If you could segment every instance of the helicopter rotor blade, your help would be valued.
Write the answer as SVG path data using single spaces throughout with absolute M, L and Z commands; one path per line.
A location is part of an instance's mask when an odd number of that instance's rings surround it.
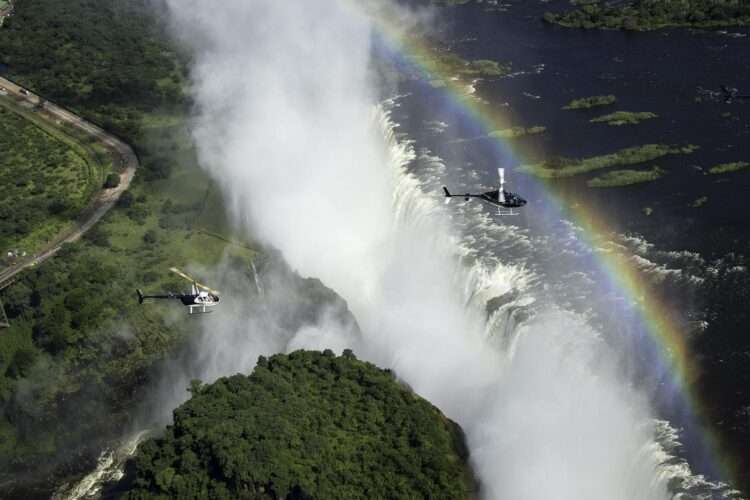
M 498 194 L 498 198 L 501 203 L 505 203 L 505 199 L 504 182 L 505 184 L 504 175 L 504 168 L 498 168 L 498 172 L 500 180 L 500 185 Z
M 211 288 L 198 282 L 193 278 L 175 267 L 170 268 L 170 272 L 171 271 L 195 285 L 196 287 L 217 295 L 220 293 L 219 291 Z

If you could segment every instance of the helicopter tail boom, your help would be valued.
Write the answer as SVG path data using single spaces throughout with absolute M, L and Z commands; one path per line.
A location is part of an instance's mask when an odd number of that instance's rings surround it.
M 180 294 L 171 293 L 163 294 L 150 294 L 148 295 L 143 293 L 141 289 L 136 290 L 137 293 L 139 304 L 143 304 L 145 299 L 177 299 L 182 298 Z

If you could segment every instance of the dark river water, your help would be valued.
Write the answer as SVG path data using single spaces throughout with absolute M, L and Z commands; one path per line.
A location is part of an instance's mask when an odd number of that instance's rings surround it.
M 625 231 L 635 231 L 666 247 L 690 249 L 714 255 L 736 250 L 737 243 L 745 248 L 750 240 L 746 225 L 750 182 L 750 169 L 725 175 L 705 175 L 706 170 L 715 164 L 750 160 L 750 101 L 725 104 L 721 98 L 709 98 L 701 89 L 717 91 L 722 84 L 750 93 L 750 58 L 745 56 L 750 45 L 747 29 L 731 29 L 727 32 L 703 32 L 681 29 L 642 33 L 568 29 L 543 23 L 542 14 L 568 6 L 568 2 L 505 1 L 507 12 L 488 11 L 482 3 L 441 9 L 440 35 L 448 47 L 467 59 L 489 59 L 512 63 L 514 72 L 522 72 L 518 76 L 478 82 L 478 94 L 511 119 L 513 125 L 548 127 L 546 133 L 512 140 L 520 161 L 531 162 L 549 156 L 579 158 L 610 153 L 626 147 L 655 143 L 674 145 L 699 145 L 700 149 L 689 155 L 671 155 L 640 165 L 615 168 L 662 168 L 667 173 L 656 182 L 612 189 L 589 189 L 584 182 L 602 171 L 554 182 L 555 188 L 598 208 L 613 226 Z M 476 122 L 456 117 L 455 109 L 446 105 L 442 92 L 416 83 L 421 106 L 409 108 L 409 116 L 398 117 L 408 122 L 410 133 L 421 122 L 436 120 L 453 124 L 447 133 L 467 139 L 486 132 L 476 128 Z M 497 165 L 487 163 L 487 144 L 475 140 L 461 145 L 432 141 L 429 147 L 448 161 L 470 162 L 490 176 L 483 180 L 490 185 Z M 656 113 L 659 118 L 620 127 L 588 122 L 592 118 L 618 110 Z M 573 99 L 610 93 L 618 98 L 615 105 L 567 112 L 560 109 Z M 545 192 L 534 192 L 535 182 L 516 176 L 514 187 L 530 189 L 526 197 L 545 196 Z M 700 208 L 690 206 L 702 196 L 708 199 Z M 654 209 L 649 218 L 642 213 L 645 206 Z
M 483 3 L 442 8 L 438 23 L 440 42 L 467 60 L 486 59 L 512 63 L 514 76 L 480 80 L 476 85 L 477 95 L 503 116 L 510 117 L 510 125 L 547 127 L 546 133 L 511 140 L 514 154 L 498 150 L 496 139 L 486 138 L 487 128 L 440 89 L 419 78 L 401 84 L 404 104 L 393 111 L 394 119 L 419 148 L 425 148 L 446 164 L 448 181 L 458 185 L 458 192 L 496 185 L 498 165 L 507 167 L 512 189 L 529 200 L 529 204 L 512 223 L 541 241 L 563 241 L 569 228 L 547 210 L 549 193 L 561 194 L 568 204 L 578 200 L 599 213 L 615 233 L 636 235 L 660 249 L 695 252 L 708 260 L 730 252 L 749 253 L 750 169 L 719 175 L 707 175 L 708 169 L 716 164 L 750 160 L 750 100 L 727 103 L 716 93 L 721 85 L 740 88 L 740 93 L 750 93 L 750 58 L 746 57 L 750 30 L 705 31 L 674 29 L 643 33 L 567 29 L 542 22 L 543 13 L 569 7 L 568 1 L 505 1 L 505 12 Z M 585 182 L 607 170 L 545 183 L 516 171 L 517 165 L 555 156 L 579 158 L 612 153 L 620 149 L 644 144 L 699 145 L 692 154 L 670 155 L 639 165 L 614 167 L 608 170 L 660 167 L 667 173 L 657 181 L 625 187 L 598 189 L 588 187 Z M 659 414 L 682 431 L 683 453 L 693 470 L 714 479 L 725 479 L 705 448 L 704 431 L 690 416 L 690 407 L 657 391 L 654 398 Z M 567 282 L 570 266 L 560 263 L 562 253 L 517 247 L 506 250 L 511 259 L 522 258 L 527 251 L 528 266 L 541 271 L 550 288 L 557 286 L 569 294 L 576 286 Z M 659 117 L 636 125 L 612 126 L 588 120 L 617 110 L 656 113 Z M 573 99 L 610 94 L 617 96 L 617 104 L 585 110 L 560 110 Z M 696 317 L 692 297 L 676 295 L 670 298 L 674 308 L 681 309 L 685 320 Z M 643 371 L 659 363 L 657 350 L 640 346 L 638 357 Z M 642 330 L 619 326 L 620 335 L 642 345 L 646 335 Z M 624 299 L 620 295 L 593 305 L 600 317 Z M 668 374 L 663 372 L 646 374 L 640 382 L 659 386 Z M 435 134 L 435 123 L 442 123 L 443 130 Z M 651 207 L 651 215 L 644 214 L 644 207 Z M 704 197 L 701 207 L 692 206 Z

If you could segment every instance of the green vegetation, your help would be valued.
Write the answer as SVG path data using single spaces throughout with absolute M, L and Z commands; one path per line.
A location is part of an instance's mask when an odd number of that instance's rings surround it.
M 481 60 L 467 61 L 454 53 L 448 52 L 434 52 L 427 56 L 423 57 L 419 59 L 419 64 L 430 68 L 433 73 L 437 75 L 449 75 L 458 79 L 465 80 L 482 77 L 499 77 L 510 73 L 511 69 L 510 63 L 501 63 L 490 60 Z M 441 79 L 432 79 L 429 84 L 436 88 L 446 87 L 446 81 Z
M 197 328 L 184 320 L 175 304 L 156 303 L 141 308 L 133 296 L 136 287 L 154 290 L 185 290 L 187 284 L 169 275 L 169 266 L 214 268 L 225 256 L 241 260 L 245 267 L 255 252 L 200 232 L 199 228 L 206 227 L 222 231 L 222 206 L 204 187 L 207 180 L 194 165 L 174 168 L 171 181 L 139 182 L 123 195 L 119 204 L 78 243 L 65 246 L 54 258 L 23 274 L 15 284 L 2 292 L 11 326 L 0 335 L 0 399 L 4 404 L 0 427 L 0 443 L 15 443 L 7 448 L 0 445 L 0 463 L 7 474 L 35 467 L 98 433 L 109 431 L 133 406 L 134 390 L 148 381 L 147 374 L 151 367 L 189 336 Z
M 521 169 L 540 178 L 555 178 L 568 177 L 615 166 L 636 164 L 654 160 L 670 154 L 690 154 L 696 150 L 699 146 L 691 145 L 680 147 L 658 144 L 648 144 L 646 145 L 626 148 L 614 153 L 582 159 L 574 159 L 559 157 L 533 164 L 523 165 Z
M 323 353 L 298 351 L 290 354 L 261 358 L 251 376 L 237 375 L 220 379 L 209 387 L 193 382 L 191 399 L 174 412 L 174 423 L 162 438 L 148 441 L 140 446 L 136 458 L 132 489 L 122 496 L 129 499 L 170 498 L 262 499 L 291 498 L 411 498 L 454 499 L 467 498 L 472 488 L 465 473 L 467 453 L 461 429 L 427 402 L 399 384 L 391 372 L 357 360 L 348 350 L 338 358 L 329 350 Z
M 699 208 L 705 205 L 708 201 L 708 197 L 706 196 L 702 196 L 694 200 L 690 205 L 690 207 L 695 208 Z
M 634 112 L 619 111 L 591 119 L 590 122 L 595 123 L 606 123 L 611 126 L 635 125 L 645 120 L 658 118 L 657 114 L 650 112 Z
M 587 186 L 595 188 L 601 188 L 618 187 L 654 181 L 662 177 L 665 171 L 658 167 L 654 167 L 649 170 L 617 170 L 611 171 L 587 181 Z
M 493 131 L 489 135 L 490 137 L 499 138 L 514 138 L 523 137 L 523 136 L 540 134 L 546 131 L 546 127 L 542 126 L 535 126 L 529 127 L 515 126 L 511 128 Z
M 183 347 L 200 326 L 174 303 L 161 302 L 139 306 L 134 294 L 135 287 L 151 290 L 185 290 L 188 284 L 168 272 L 170 266 L 180 267 L 222 289 L 215 270 L 222 262 L 246 274 L 235 273 L 235 279 L 253 281 L 248 262 L 254 261 L 262 275 L 264 262 L 275 262 L 267 252 L 261 253 L 232 235 L 219 191 L 199 166 L 187 126 L 189 106 L 181 90 L 186 86 L 181 57 L 163 36 L 168 31 L 149 14 L 147 0 L 64 0 L 26 0 L 16 5 L 17 12 L 0 32 L 0 59 L 9 66 L 10 76 L 124 137 L 135 149 L 142 163 L 131 185 L 114 208 L 80 242 L 64 246 L 55 257 L 21 274 L 13 285 L 0 292 L 12 326 L 0 333 L 0 497 L 9 496 L 20 480 L 42 481 L 56 470 L 72 475 L 111 438 L 118 437 L 163 359 Z M 316 280 L 303 280 L 288 270 L 285 289 L 290 302 L 287 321 L 294 330 L 320 316 L 319 306 L 336 296 Z M 97 144 L 65 143 L 83 158 L 100 155 Z M 95 183 L 97 190 L 106 181 L 103 174 Z M 37 113 L 26 110 L 29 120 Z
M 445 75 L 453 75 L 465 78 L 486 77 L 496 77 L 508 74 L 511 70 L 510 63 L 502 63 L 495 61 L 483 59 L 471 61 L 467 61 L 456 54 L 449 52 L 436 54 L 434 60 L 425 62 L 425 64 L 435 66 L 439 69 L 438 74 Z
M 561 109 L 566 110 L 589 109 L 590 108 L 614 104 L 617 100 L 616 96 L 612 95 L 604 95 L 600 96 L 595 96 L 571 100 L 566 106 Z
M 0 30 L 0 59 L 11 78 L 117 133 L 132 144 L 142 162 L 133 182 L 114 209 L 78 243 L 66 246 L 53 258 L 19 276 L 16 282 L 0 294 L 12 325 L 0 337 L 0 497 L 26 474 L 35 478 L 46 477 L 45 466 L 58 462 L 66 464 L 98 439 L 118 433 L 138 394 L 165 353 L 180 346 L 197 327 L 165 303 L 140 308 L 133 294 L 135 288 L 183 290 L 186 285 L 168 274 L 169 266 L 211 269 L 226 258 L 246 264 L 257 256 L 255 251 L 214 236 L 229 233 L 221 198 L 198 165 L 187 128 L 188 104 L 183 93 L 185 72 L 179 55 L 164 38 L 165 29 L 154 20 L 146 0 L 65 0 L 27 0 L 16 3 L 16 11 Z M 71 158 L 81 165 L 103 165 L 90 189 L 100 189 L 111 166 L 103 149 L 70 129 L 57 129 L 40 119 L 37 112 L 15 106 L 13 112 L 23 114 L 27 122 L 2 111 L 2 168 L 17 168 L 9 179 L 3 170 L 2 183 L 28 178 L 27 184 L 13 195 L 24 203 L 34 203 L 31 191 L 44 182 L 45 193 L 66 193 L 66 204 L 42 203 L 36 213 L 47 216 L 53 208 L 67 214 L 84 203 L 85 193 L 59 181 L 65 175 L 62 166 L 50 171 L 48 162 Z
M 505 65 L 493 60 L 480 59 L 472 61 L 470 64 L 472 71 L 476 71 L 480 76 L 501 76 L 505 74 L 509 71 L 509 65 Z
M 3 194 L 0 204 L 0 255 L 4 255 L 10 249 L 31 253 L 53 238 L 76 217 L 98 191 L 101 172 L 106 168 L 97 157 L 82 150 L 85 146 L 73 143 L 73 138 L 67 137 L 63 140 L 64 133 L 60 130 L 53 131 L 49 125 L 42 127 L 36 125 L 40 119 L 29 120 L 11 110 L 17 108 L 9 103 L 7 99 L 0 98 L 0 150 L 4 151 L 0 159 L 0 190 Z
M 568 27 L 591 29 L 619 29 L 645 31 L 669 27 L 696 27 L 705 28 L 725 26 L 750 26 L 750 3 L 743 0 L 682 0 L 678 2 L 671 0 L 631 0 L 626 2 L 591 2 L 562 14 L 546 13 L 544 19 L 548 22 Z
M 746 168 L 750 166 L 750 162 L 739 161 L 739 162 L 726 163 L 713 166 L 708 171 L 709 174 L 721 174 L 738 171 Z
M 139 123 L 145 113 L 157 108 L 168 109 L 186 103 L 184 58 L 163 41 L 166 27 L 158 23 L 152 12 L 152 3 L 147 0 L 114 1 L 108 0 L 93 2 L 82 0 L 25 0 L 16 4 L 14 14 L 6 20 L 0 32 L 0 63 L 7 65 L 12 78 L 50 100 L 74 108 L 87 118 L 131 140 L 140 132 Z

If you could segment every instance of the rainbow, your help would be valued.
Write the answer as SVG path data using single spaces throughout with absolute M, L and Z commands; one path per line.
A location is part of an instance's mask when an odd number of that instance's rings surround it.
M 579 233 L 581 240 L 593 250 L 594 263 L 607 281 L 601 284 L 638 304 L 636 319 L 658 353 L 658 358 L 670 392 L 683 409 L 683 425 L 696 430 L 708 473 L 721 480 L 731 479 L 737 466 L 721 450 L 720 441 L 716 432 L 708 425 L 700 395 L 692 388 L 699 375 L 697 365 L 686 342 L 684 324 L 677 313 L 660 298 L 654 286 L 648 283 L 639 269 L 633 255 L 625 251 L 600 251 L 602 244 L 610 240 L 614 232 L 612 222 L 606 219 L 606 215 L 588 206 L 578 198 L 572 203 L 553 189 L 550 180 L 533 179 L 544 195 L 544 213 L 572 221 L 582 229 Z M 512 122 L 510 114 L 466 94 L 469 82 L 457 78 L 452 73 L 456 67 L 445 63 L 445 59 L 419 37 L 404 33 L 398 11 L 382 6 L 375 14 L 371 10 L 365 14 L 375 20 L 375 38 L 399 64 L 407 66 L 435 88 L 435 82 L 440 82 L 438 90 L 460 116 L 469 120 L 492 141 L 497 161 L 501 164 L 519 164 L 524 155 L 510 141 L 490 135 L 493 131 L 507 129 Z M 355 0 L 336 0 L 348 9 L 363 14 L 363 6 Z

